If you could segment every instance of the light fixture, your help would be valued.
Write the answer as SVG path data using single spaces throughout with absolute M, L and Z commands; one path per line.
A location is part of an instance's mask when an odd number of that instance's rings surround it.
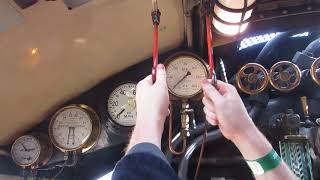
M 216 30 L 224 35 L 231 36 L 237 35 L 245 31 L 251 19 L 252 12 L 254 7 L 255 7 L 256 1 L 254 0 L 216 0 L 216 2 L 213 9 L 213 12 L 214 10 L 212 23 Z
M 31 55 L 35 55 L 38 54 L 38 48 L 32 48 L 31 51 Z

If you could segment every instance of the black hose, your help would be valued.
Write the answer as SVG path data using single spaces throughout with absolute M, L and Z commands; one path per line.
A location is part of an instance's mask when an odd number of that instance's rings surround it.
M 203 140 L 203 136 L 202 135 L 198 137 L 197 137 L 187 149 L 182 160 L 181 161 L 178 170 L 178 175 L 181 180 L 186 180 L 187 178 L 189 162 L 189 160 L 191 157 L 193 153 L 201 144 Z M 216 130 L 210 131 L 207 135 L 206 143 L 209 142 L 214 141 L 221 138 L 223 136 L 220 130 L 218 129 Z
M 282 32 L 278 33 L 276 36 L 266 43 L 266 44 L 260 52 L 255 61 L 255 63 L 261 64 L 262 65 L 266 68 L 270 68 L 272 65 L 278 61 L 281 53 L 281 45 L 282 47 L 284 43 L 286 43 L 287 38 L 296 33 L 295 29 L 294 31 Z
M 204 130 L 205 125 L 203 124 L 205 123 L 202 123 L 198 125 L 197 126 L 195 129 L 191 129 L 189 133 L 190 133 L 190 137 L 196 137 L 202 134 Z M 172 143 L 173 148 L 177 149 L 176 148 L 182 143 L 182 141 L 180 134 L 177 139 L 174 141 Z M 168 148 L 165 153 L 167 159 L 169 163 L 172 161 L 173 155 Z M 208 130 L 212 130 L 214 127 L 210 125 L 209 127 L 208 125 Z
M 178 174 L 179 178 L 183 180 L 187 180 L 188 170 L 189 162 L 190 158 L 194 152 L 201 144 L 203 140 L 203 136 L 201 135 L 196 138 L 196 139 L 192 141 L 191 145 L 187 148 L 186 152 L 183 157 L 180 164 L 179 163 Z M 257 102 L 251 109 L 248 114 L 249 114 L 252 119 L 255 119 L 265 110 L 266 106 L 259 105 Z M 218 128 L 217 130 L 213 130 L 208 133 L 206 143 L 214 141 L 221 138 L 223 136 L 220 130 Z
M 310 43 L 303 52 L 304 53 L 305 53 L 309 56 L 317 58 L 318 57 L 320 57 L 320 38 L 319 38 L 315 40 Z

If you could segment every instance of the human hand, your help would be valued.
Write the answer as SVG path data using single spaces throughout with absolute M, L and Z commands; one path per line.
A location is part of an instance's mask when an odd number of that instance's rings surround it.
M 169 105 L 169 97 L 167 85 L 166 80 L 166 73 L 165 68 L 161 63 L 157 67 L 156 82 L 153 84 L 151 75 L 140 81 L 137 86 L 136 100 L 137 114 L 136 125 L 134 130 L 132 136 L 129 146 L 129 148 L 136 144 L 143 142 L 147 142 L 152 143 L 160 147 L 161 145 L 161 138 L 163 131 L 165 120 L 169 113 L 168 109 Z
M 155 123 L 160 126 L 164 125 L 165 120 L 169 113 L 168 109 L 169 105 L 169 97 L 167 85 L 166 80 L 166 73 L 165 68 L 161 63 L 157 67 L 157 73 L 156 77 L 157 77 L 156 81 L 153 85 L 151 74 L 144 79 L 138 83 L 137 88 L 136 100 L 137 108 L 137 124 Z
M 204 105 L 204 110 L 206 117 L 207 121 L 212 125 L 218 125 L 223 135 L 228 139 L 234 142 L 239 138 L 247 138 L 243 136 L 248 135 L 251 129 L 255 130 L 255 126 L 247 112 L 245 107 L 235 87 L 229 84 L 219 81 L 217 83 L 218 90 L 210 84 L 211 80 L 204 80 L 202 85 L 204 96 L 202 101 Z

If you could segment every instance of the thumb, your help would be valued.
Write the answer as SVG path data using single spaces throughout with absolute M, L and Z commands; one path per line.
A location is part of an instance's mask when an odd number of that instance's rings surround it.
M 167 82 L 166 84 L 166 72 L 165 68 L 163 64 L 159 64 L 157 67 L 156 80 L 155 84 L 164 85 L 166 86 Z

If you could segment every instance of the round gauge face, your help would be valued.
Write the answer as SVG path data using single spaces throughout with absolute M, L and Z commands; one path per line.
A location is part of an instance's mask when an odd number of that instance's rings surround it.
M 136 84 L 132 83 L 126 83 L 119 86 L 113 90 L 113 91 L 110 95 L 107 102 L 107 109 L 110 116 L 114 122 L 120 125 L 128 127 L 133 126 L 135 125 L 136 119 L 136 104 L 135 100 L 136 90 Z
M 172 60 L 168 63 L 166 68 L 167 70 L 167 82 L 169 91 L 174 95 L 180 97 L 186 98 L 191 97 L 197 94 L 201 91 L 201 81 L 207 77 L 207 71 L 205 65 L 199 60 L 194 57 L 190 56 L 180 56 Z
M 15 163 L 21 166 L 27 166 L 31 165 L 37 161 L 40 155 L 41 147 L 39 141 L 34 137 L 30 135 L 26 135 L 17 139 L 14 143 L 11 150 L 11 154 L 13 159 Z
M 81 147 L 87 140 L 90 136 L 92 131 L 92 122 L 90 116 L 82 109 L 78 107 L 68 107 L 63 109 L 57 113 L 54 117 L 51 127 L 52 137 L 54 143 L 59 147 L 64 150 L 75 150 Z

